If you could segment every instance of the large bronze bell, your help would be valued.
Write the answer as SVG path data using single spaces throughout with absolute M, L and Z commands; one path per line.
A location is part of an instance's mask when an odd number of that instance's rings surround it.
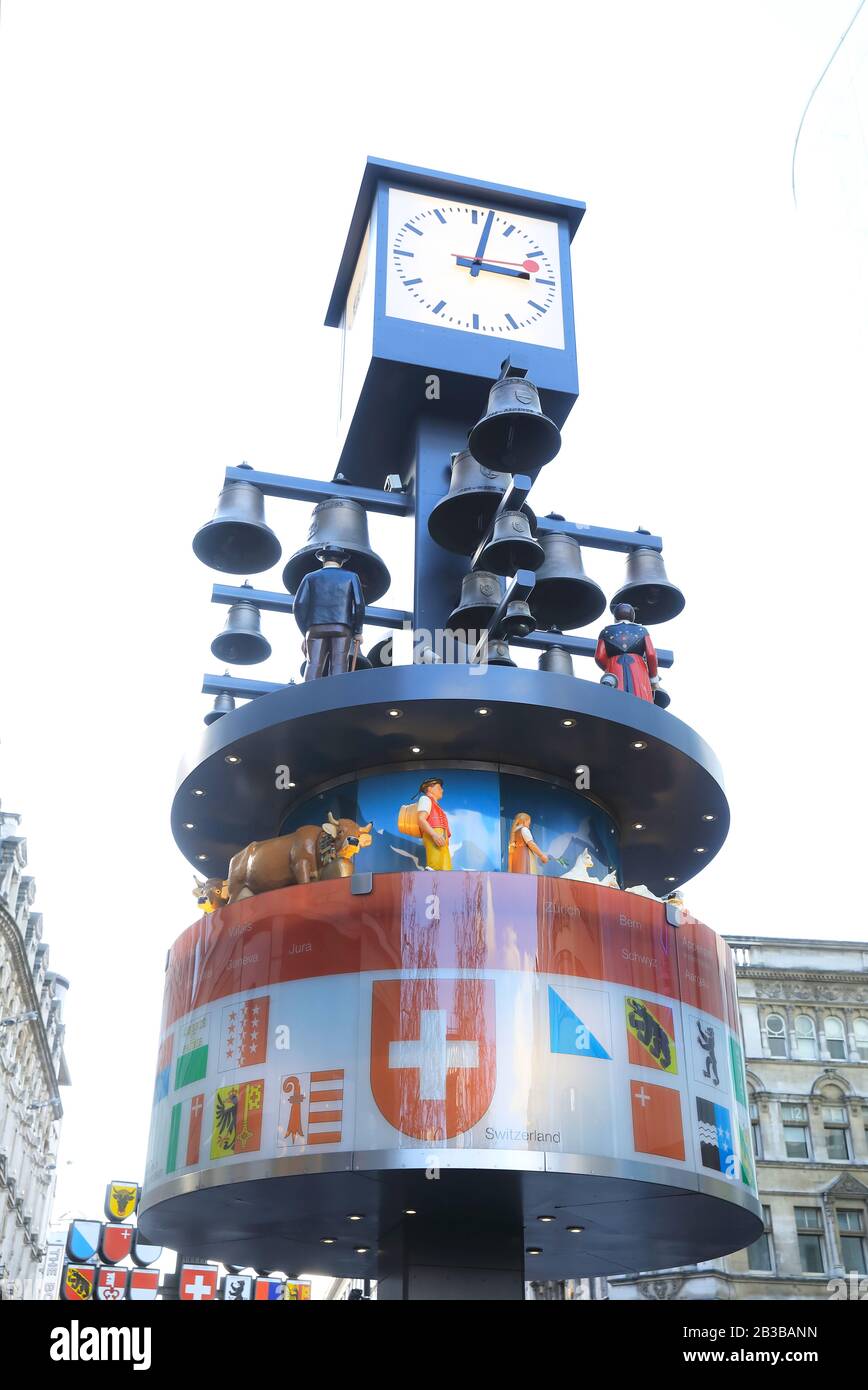
M 539 626 L 543 628 L 555 627 L 559 630 L 569 630 L 583 626 L 597 619 L 605 611 L 606 601 L 604 592 L 584 571 L 581 549 L 575 537 L 567 533 L 545 532 L 538 538 L 546 556 L 536 573 L 536 582 L 531 598 L 531 604 Z
M 561 434 L 556 424 L 543 414 L 536 385 L 526 380 L 524 369 L 512 367 L 507 358 L 502 366 L 501 375 L 490 389 L 487 412 L 469 432 L 469 448 L 475 459 L 487 467 L 513 473 L 536 469 L 552 460 L 558 454 L 561 444 Z
M 196 533 L 193 542 L 194 552 L 201 561 L 213 569 L 234 574 L 255 574 L 270 569 L 281 558 L 281 545 L 275 534 L 265 523 L 264 496 L 252 483 L 227 483 L 220 494 L 213 518 Z
M 497 574 L 479 570 L 468 573 L 462 580 L 460 602 L 450 615 L 447 624 L 448 629 L 454 632 L 465 631 L 478 631 L 485 628 L 505 593 L 505 584 Z
M 429 533 L 438 545 L 453 553 L 471 555 L 488 529 L 511 479 L 511 474 L 495 471 L 480 464 L 469 451 L 465 450 L 452 456 L 452 469 L 449 491 L 432 509 L 428 522 Z M 526 503 L 521 509 L 529 516 L 533 528 L 536 519 Z
M 260 629 L 260 610 L 254 603 L 246 599 L 242 599 L 230 606 L 224 627 L 211 644 L 211 651 L 218 659 L 229 664 L 250 665 L 265 661 L 271 654 L 272 648 Z M 248 584 L 242 588 L 251 588 Z
M 393 636 L 391 632 L 387 637 L 381 639 L 367 652 L 367 659 L 371 667 L 377 669 L 393 666 Z
M 343 567 L 358 574 L 367 603 L 373 603 L 385 593 L 391 581 L 389 572 L 384 562 L 370 547 L 366 512 L 358 502 L 348 498 L 334 497 L 318 503 L 313 512 L 307 543 L 291 557 L 283 571 L 283 582 L 289 593 L 295 593 L 304 575 L 319 569 L 321 565 L 318 554 L 326 544 L 342 549 L 348 557 Z
M 538 670 L 552 673 L 574 676 L 572 657 L 562 646 L 552 646 L 541 653 L 538 662 Z
M 505 511 L 496 519 L 492 537 L 483 549 L 479 563 L 485 569 L 502 576 L 512 576 L 520 569 L 538 570 L 546 555 L 542 547 L 532 534 L 530 521 L 524 513 L 515 511 Z
M 613 597 L 610 606 L 611 611 L 619 603 L 629 604 L 635 609 L 638 621 L 643 624 L 661 623 L 676 617 L 685 608 L 685 599 L 681 590 L 669 581 L 665 570 L 662 556 L 659 551 L 640 546 L 628 554 L 626 566 L 627 574 L 626 581 Z
M 234 697 L 229 692 L 220 692 L 216 697 L 212 708 L 204 715 L 204 723 L 209 726 L 228 713 L 236 709 Z

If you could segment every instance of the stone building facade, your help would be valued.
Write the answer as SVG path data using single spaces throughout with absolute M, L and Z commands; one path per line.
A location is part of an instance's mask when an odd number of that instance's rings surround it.
M 766 1231 L 750 1249 L 694 1267 L 576 1283 L 565 1295 L 579 1298 L 743 1300 L 868 1297 L 868 943 L 731 936 L 726 938 L 735 953 L 758 1183 Z
M 70 1083 L 63 1051 L 64 1030 L 61 1012 L 69 981 L 49 969 L 49 949 L 42 939 L 42 915 L 34 910 L 35 882 L 27 873 L 27 844 L 19 832 L 20 816 L 0 810 L 0 1298 L 38 1298 L 53 1193 L 62 1111 L 59 1088 Z

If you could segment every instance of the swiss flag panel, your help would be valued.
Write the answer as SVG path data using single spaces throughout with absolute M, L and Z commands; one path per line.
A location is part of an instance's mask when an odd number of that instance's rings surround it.
M 427 979 L 374 981 L 372 987 L 371 1086 L 379 1110 L 395 1130 L 430 1143 L 455 1137 L 476 1125 L 492 1102 L 496 1078 L 494 981 L 475 978 Z
M 179 1299 L 183 1301 L 206 1301 L 215 1299 L 217 1295 L 219 1271 L 217 1266 L 207 1265 L 190 1265 L 186 1264 L 181 1267 L 179 1283 Z

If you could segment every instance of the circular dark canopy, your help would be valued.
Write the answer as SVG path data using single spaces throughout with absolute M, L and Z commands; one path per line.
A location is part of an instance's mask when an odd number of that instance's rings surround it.
M 703 740 L 686 724 L 654 705 L 590 681 L 535 670 L 489 667 L 407 665 L 357 672 L 284 688 L 251 701 L 207 728 L 189 760 L 182 765 L 172 811 L 172 830 L 180 849 L 201 874 L 225 876 L 230 857 L 253 840 L 271 838 L 293 805 L 326 783 L 369 769 L 417 763 L 421 769 L 470 761 L 519 768 L 573 784 L 578 766 L 589 768 L 589 792 L 608 809 L 620 826 L 625 885 L 642 884 L 661 895 L 694 876 L 720 849 L 728 832 L 729 812 L 717 759 Z

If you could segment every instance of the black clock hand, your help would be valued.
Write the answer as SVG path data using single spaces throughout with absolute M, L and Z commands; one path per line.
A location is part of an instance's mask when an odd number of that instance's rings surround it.
M 476 254 L 476 260 L 481 260 L 483 256 L 490 235 L 494 214 L 493 210 L 490 210 L 487 216 L 480 239 Z M 475 277 L 478 276 L 480 267 L 471 267 L 471 276 Z

